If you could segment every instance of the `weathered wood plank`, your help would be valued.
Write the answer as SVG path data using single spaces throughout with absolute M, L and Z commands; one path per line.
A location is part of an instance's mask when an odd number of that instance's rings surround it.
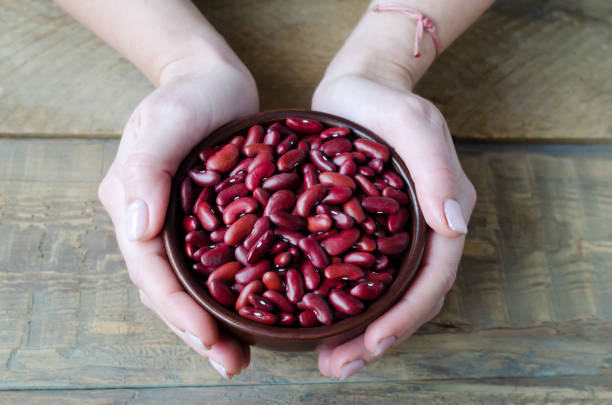
M 75 404 L 121 404 L 125 405 L 150 404 L 199 403 L 260 405 L 277 404 L 302 404 L 306 405 L 341 404 L 370 405 L 374 402 L 381 405 L 404 404 L 500 404 L 524 405 L 553 404 L 612 404 L 612 388 L 609 380 L 588 377 L 572 379 L 544 378 L 536 384 L 514 379 L 499 381 L 457 381 L 453 380 L 440 382 L 372 382 L 301 384 L 297 385 L 272 385 L 264 384 L 227 387 L 142 389 L 47 391 L 11 391 L 1 393 L 0 404 L 37 404 L 60 403 L 68 405 Z
M 612 148 L 502 148 L 462 147 L 459 152 L 464 166 L 481 195 L 473 217 L 460 274 L 442 313 L 414 337 L 380 361 L 365 368 L 354 379 L 369 381 L 424 380 L 468 378 L 571 376 L 612 376 L 612 273 L 612 229 L 608 226 L 612 205 L 609 176 L 612 169 Z M 215 372 L 168 331 L 165 326 L 143 307 L 126 273 L 109 220 L 96 198 L 97 185 L 114 156 L 117 140 L 41 140 L 0 138 L 0 365 L 0 389 L 39 388 L 210 385 L 226 383 Z M 287 354 L 255 349 L 251 369 L 233 380 L 231 384 L 325 382 L 316 369 L 316 354 Z
M 612 78 L 609 73 L 612 69 L 612 8 L 607 0 L 550 0 L 535 2 L 524 0 L 501 0 L 437 61 L 418 87 L 418 92 L 435 101 L 447 117 L 452 132 L 458 139 L 587 142 L 612 142 Z M 136 70 L 50 2 L 43 0 L 4 0 L 0 13 L 0 134 L 58 136 L 118 136 L 132 109 L 152 88 Z M 360 17 L 369 1 L 309 0 L 307 8 L 301 0 L 233 0 L 205 3 L 202 7 L 213 23 L 225 36 L 252 71 L 259 85 L 263 109 L 309 106 L 311 95 L 326 66 Z

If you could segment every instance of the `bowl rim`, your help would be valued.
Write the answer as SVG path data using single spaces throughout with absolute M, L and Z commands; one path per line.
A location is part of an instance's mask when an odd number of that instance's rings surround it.
M 362 325 L 368 325 L 392 307 L 409 287 L 419 269 L 424 251 L 427 227 L 417 197 L 413 181 L 405 164 L 394 149 L 384 140 L 365 127 L 344 118 L 323 112 L 299 109 L 278 109 L 255 113 L 232 121 L 218 128 L 200 142 L 186 155 L 173 176 L 169 201 L 163 232 L 163 239 L 168 259 L 174 272 L 182 285 L 192 298 L 219 322 L 246 334 L 281 340 L 318 341 L 346 333 Z M 225 142 L 254 125 L 264 125 L 283 120 L 290 117 L 294 117 L 317 120 L 328 126 L 348 126 L 355 136 L 376 141 L 388 147 L 391 153 L 390 163 L 406 182 L 410 202 L 408 206 L 411 213 L 411 242 L 406 254 L 396 272 L 395 278 L 384 294 L 372 303 L 361 313 L 327 325 L 322 325 L 309 328 L 272 326 L 259 323 L 240 316 L 233 308 L 224 307 L 211 297 L 207 289 L 194 275 L 184 253 L 184 239 L 176 237 L 184 232 L 181 225 L 183 215 L 179 202 L 179 190 L 182 179 L 197 160 L 198 151 L 203 148 L 212 146 Z

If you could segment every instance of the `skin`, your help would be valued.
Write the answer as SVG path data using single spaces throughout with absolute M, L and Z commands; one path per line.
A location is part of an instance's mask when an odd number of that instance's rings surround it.
M 167 206 L 171 179 L 181 160 L 202 138 L 224 123 L 259 110 L 257 90 L 252 76 L 223 39 L 188 0 L 108 0 L 93 2 L 77 0 L 55 0 L 59 5 L 134 63 L 158 87 L 140 103 L 126 124 L 115 160 L 99 187 L 99 198 L 111 217 L 119 246 L 126 262 L 131 279 L 139 289 L 142 303 L 158 314 L 168 327 L 197 352 L 221 366 L 220 373 L 227 377 L 238 374 L 249 365 L 250 348 L 231 336 L 220 333 L 214 320 L 183 289 L 170 268 L 160 235 Z M 384 136 L 405 160 L 414 180 L 425 218 L 431 229 L 421 271 L 410 289 L 395 306 L 369 326 L 364 334 L 340 346 L 320 348 L 319 369 L 326 376 L 347 378 L 346 365 L 361 360 L 366 364 L 384 355 L 384 351 L 373 355 L 381 341 L 391 339 L 396 346 L 441 310 L 446 294 L 453 284 L 466 235 L 451 229 L 444 212 L 444 201 L 458 201 L 463 219 L 467 223 L 476 200 L 475 191 L 460 166 L 446 122 L 434 105 L 411 92 L 413 87 L 436 57 L 430 34 L 424 33 L 420 59 L 412 57 L 416 23 L 410 16 L 394 12 L 374 13 L 368 10 L 328 68 L 313 97 L 312 109 L 329 112 L 359 123 Z M 474 0 L 467 3 L 460 0 L 433 1 L 397 0 L 420 11 L 434 20 L 443 50 L 491 4 L 492 0 Z M 133 213 L 129 208 L 139 206 L 140 220 L 139 232 L 133 233 Z M 376 0 L 370 6 L 383 2 Z

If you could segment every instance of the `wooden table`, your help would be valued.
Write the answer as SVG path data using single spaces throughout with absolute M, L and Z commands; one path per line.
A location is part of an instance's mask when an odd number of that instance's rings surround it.
M 318 374 L 315 353 L 293 354 L 254 349 L 251 368 L 229 381 L 223 380 L 140 303 L 115 242 L 110 220 L 96 198 L 97 185 L 114 157 L 122 127 L 136 103 L 153 88 L 131 65 L 45 0 L 5 0 L 0 3 L 0 373 L 0 403 L 163 403 L 203 402 L 219 404 L 252 403 L 356 404 L 465 403 L 612 403 L 612 71 L 612 6 L 608 0 L 501 0 L 438 60 L 417 88 L 419 93 L 433 100 L 447 116 L 463 164 L 479 195 L 457 281 L 441 314 L 393 352 L 341 384 Z M 263 108 L 306 107 L 324 68 L 356 22 L 368 1 L 311 0 L 306 8 L 301 0 L 236 0 L 205 3 L 202 8 L 251 69 L 259 84 Z

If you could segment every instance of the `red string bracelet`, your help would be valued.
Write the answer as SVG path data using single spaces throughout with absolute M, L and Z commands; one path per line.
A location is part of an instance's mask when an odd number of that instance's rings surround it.
M 407 14 L 416 19 L 417 23 L 413 56 L 417 58 L 420 57 L 420 45 L 422 41 L 424 30 L 430 33 L 434 43 L 436 54 L 436 58 L 439 54 L 439 40 L 435 32 L 435 26 L 431 19 L 419 11 L 403 4 L 391 3 L 373 6 L 373 11 L 376 12 L 395 11 Z

